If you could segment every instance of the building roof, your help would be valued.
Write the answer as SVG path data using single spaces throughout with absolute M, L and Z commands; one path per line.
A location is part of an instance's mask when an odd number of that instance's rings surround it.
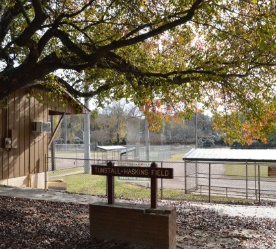
M 66 90 L 65 89 L 61 89 L 63 93 L 63 98 L 67 99 L 67 104 L 69 104 L 72 106 L 74 106 L 75 113 L 74 114 L 85 114 L 91 112 L 88 107 L 85 106 L 81 101 L 76 98 Z M 49 89 L 45 88 L 46 87 L 42 84 L 38 84 L 40 83 L 36 82 L 27 86 L 26 87 L 26 88 L 31 87 L 29 88 L 41 89 L 39 90 L 49 91 Z M 55 109 L 50 109 L 49 112 L 50 115 L 60 115 L 64 113 L 63 111 L 58 110 L 58 108 L 53 108 Z M 51 105 L 49 105 L 49 108 L 51 108 Z M 67 114 L 71 114 L 73 113 L 65 113 Z
M 63 89 L 64 94 L 64 98 L 65 97 L 67 98 L 69 103 L 72 102 L 74 103 L 75 109 L 75 110 L 79 110 L 77 112 L 77 114 L 85 114 L 91 112 L 86 106 L 77 99 L 71 95 L 68 91 L 64 90 Z M 56 110 L 50 110 L 49 113 L 51 115 L 60 115 L 63 113 Z M 68 112 L 67 114 L 69 114 Z
M 114 151 L 125 150 L 126 148 L 126 147 L 118 145 L 114 145 L 110 146 L 97 146 L 97 148 L 98 148 L 105 151 Z
M 189 152 L 183 157 L 183 160 L 194 161 L 208 161 L 213 162 L 220 161 L 224 161 L 247 162 L 276 162 L 276 150 L 270 149 L 264 150 L 266 149 L 194 149 Z

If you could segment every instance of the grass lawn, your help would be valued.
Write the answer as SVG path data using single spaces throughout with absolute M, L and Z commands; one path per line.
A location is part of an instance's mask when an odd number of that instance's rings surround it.
M 86 174 L 77 174 L 75 175 L 70 175 L 62 177 L 67 183 L 67 189 L 69 192 L 78 193 L 97 195 L 106 195 L 106 176 L 102 176 Z M 118 197 L 133 198 L 137 198 L 150 199 L 150 188 L 140 186 L 125 182 L 117 181 L 117 177 L 115 177 L 115 196 Z M 208 195 L 203 195 L 185 194 L 183 190 L 167 190 L 163 190 L 163 199 L 169 199 L 185 201 L 199 201 L 208 202 Z M 217 196 L 212 196 L 211 199 L 212 202 L 225 203 L 234 203 L 249 202 L 253 200 L 242 199 L 238 198 L 229 198 Z M 158 198 L 161 198 L 161 192 L 159 189 L 158 194 Z
M 75 173 L 79 173 L 81 170 L 83 173 L 84 169 L 83 167 L 79 167 L 77 168 L 73 168 L 61 170 L 53 171 L 48 171 L 48 177 L 50 177 L 62 175 Z
M 244 164 L 238 164 L 240 165 L 232 164 L 225 164 L 225 175 L 230 176 L 246 177 L 246 165 Z M 252 177 L 251 178 L 255 177 L 255 173 L 257 177 L 258 175 L 258 166 L 255 167 L 254 165 L 248 165 L 248 177 Z M 263 178 L 268 177 L 268 166 L 260 166 L 260 177 Z
M 62 177 L 67 183 L 67 190 L 71 192 L 99 195 L 106 195 L 106 176 L 102 176 L 86 174 L 78 174 L 74 175 L 70 175 Z M 119 197 L 120 196 L 131 198 L 150 198 L 150 188 L 139 186 L 129 183 L 118 181 L 116 176 L 115 179 L 115 196 Z M 174 197 L 174 198 L 182 196 L 182 191 L 177 191 L 165 190 L 163 195 Z M 160 190 L 159 195 L 160 197 Z
M 168 160 L 171 161 L 183 161 L 183 157 L 186 155 L 182 153 L 178 154 L 175 154 L 171 156 Z

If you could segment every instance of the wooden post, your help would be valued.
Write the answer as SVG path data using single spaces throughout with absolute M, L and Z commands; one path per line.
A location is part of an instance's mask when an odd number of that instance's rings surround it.
M 108 194 L 107 192 L 108 200 L 108 204 L 114 204 L 114 176 L 110 175 L 108 175 L 107 178 L 107 185 L 108 191 L 107 190 Z M 114 166 L 114 162 L 113 164 L 110 160 L 107 164 L 107 166 L 112 167 Z
M 158 193 L 157 178 L 155 177 L 151 177 L 151 208 L 153 208 L 153 209 L 157 208 L 157 191 Z M 151 163 L 151 168 L 157 168 L 157 164 L 154 162 Z

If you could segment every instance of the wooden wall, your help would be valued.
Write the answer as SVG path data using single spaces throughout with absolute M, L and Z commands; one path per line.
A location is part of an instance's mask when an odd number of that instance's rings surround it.
M 33 121 L 44 122 L 50 122 L 49 113 L 51 109 L 53 113 L 77 113 L 80 108 L 77 110 L 75 105 L 72 105 L 70 101 L 66 105 L 59 105 L 57 100 L 53 99 L 48 100 L 47 93 L 41 90 L 33 89 L 31 95 L 29 95 L 31 89 L 22 89 L 10 95 L 7 100 L 0 101 L 0 180 L 14 178 L 44 172 L 46 165 L 46 159 L 48 155 L 48 146 L 49 134 L 44 132 L 42 133 L 31 132 L 31 124 Z M 7 150 L 4 145 L 4 139 L 7 137 L 12 137 L 13 148 Z M 31 184 L 26 183 L 26 187 Z M 43 101 L 39 100 L 37 99 L 43 99 Z M 41 93 L 38 95 L 35 93 Z

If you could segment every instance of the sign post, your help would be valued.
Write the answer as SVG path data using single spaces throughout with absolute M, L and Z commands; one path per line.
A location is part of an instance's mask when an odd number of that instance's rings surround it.
M 151 180 L 151 208 L 155 209 L 156 207 L 157 209 L 157 201 L 158 185 L 157 179 L 156 177 L 152 177 Z M 157 164 L 154 162 L 152 162 L 151 167 L 152 168 L 157 168 Z
M 107 175 L 107 188 L 108 204 L 114 204 L 114 177 L 111 175 Z M 114 167 L 114 163 L 112 163 L 111 161 L 107 163 L 107 166 L 110 167 Z
M 92 165 L 92 174 L 97 175 L 107 175 L 107 186 L 108 204 L 114 204 L 114 176 L 121 176 L 151 178 L 151 207 L 153 210 L 157 208 L 157 179 L 160 178 L 173 179 L 173 168 L 158 168 L 157 164 L 154 161 L 151 165 L 151 167 L 139 167 L 117 166 L 115 167 L 113 162 L 108 162 L 106 166 L 104 165 Z

